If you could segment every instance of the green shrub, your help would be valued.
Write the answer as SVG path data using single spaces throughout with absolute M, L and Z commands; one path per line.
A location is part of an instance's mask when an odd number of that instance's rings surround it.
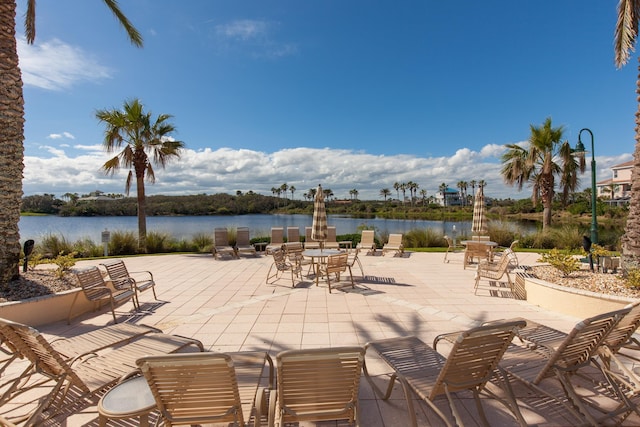
M 69 253 L 73 252 L 72 245 L 67 241 L 65 237 L 60 235 L 49 234 L 43 237 L 43 241 L 36 245 L 39 252 L 46 258 L 52 258 L 56 256 L 61 253 Z
M 542 254 L 538 262 L 543 262 L 548 263 L 562 273 L 564 277 L 568 277 L 571 273 L 580 270 L 580 261 L 575 257 L 567 252 L 562 252 L 559 250 L 554 248 L 547 253 Z
M 109 253 L 112 255 L 132 255 L 137 254 L 138 250 L 138 240 L 136 234 L 130 231 L 126 232 L 116 231 L 111 233 L 111 239 L 109 243 Z
M 213 244 L 213 238 L 211 233 L 200 232 L 193 235 L 192 242 L 197 252 L 211 252 Z
M 76 264 L 75 256 L 78 254 L 76 252 L 72 252 L 66 255 L 62 252 L 56 257 L 51 261 L 58 266 L 56 272 L 56 276 L 59 278 L 63 277 L 67 271 Z
M 73 252 L 76 252 L 78 257 L 85 258 L 98 257 L 104 255 L 104 248 L 102 245 L 94 243 L 91 239 L 87 237 L 77 241 L 72 244 Z
M 579 227 L 571 225 L 564 225 L 557 228 L 552 228 L 549 232 L 549 236 L 553 243 L 553 248 L 568 249 L 576 249 L 582 247 L 583 233 Z
M 634 269 L 629 269 L 626 274 L 626 283 L 628 287 L 635 289 L 640 289 L 640 269 L 636 268 L 632 268 Z
M 166 253 L 171 251 L 172 244 L 173 244 L 171 235 L 167 233 L 153 232 L 148 232 L 146 239 L 147 253 Z

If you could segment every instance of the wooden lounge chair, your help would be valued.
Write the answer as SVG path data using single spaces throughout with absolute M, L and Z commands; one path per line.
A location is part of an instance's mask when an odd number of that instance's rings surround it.
M 383 257 L 387 252 L 391 251 L 395 251 L 394 256 L 398 256 L 402 257 L 404 254 L 404 247 L 402 242 L 403 236 L 402 234 L 390 234 L 388 243 L 383 246 L 382 253 Z
M 321 242 L 313 239 L 311 236 L 312 236 L 312 227 L 305 227 L 305 237 L 304 248 L 307 249 L 320 249 L 321 247 Z
M 39 422 L 43 411 L 50 410 L 48 416 L 53 416 L 61 411 L 69 403 L 65 398 L 72 387 L 79 392 L 70 399 L 84 398 L 113 385 L 123 376 L 136 369 L 136 360 L 142 356 L 172 353 L 194 346 L 198 351 L 203 351 L 202 343 L 196 340 L 178 336 L 159 333 L 151 333 L 140 336 L 131 341 L 112 350 L 104 351 L 99 354 L 91 353 L 80 355 L 69 361 L 51 345 L 49 341 L 36 330 L 28 326 L 8 321 L 0 320 L 0 331 L 12 344 L 32 365 L 28 368 L 34 373 L 54 382 L 49 394 L 40 399 L 36 407 L 26 417 L 25 425 L 33 425 Z M 22 383 L 22 378 L 16 378 L 6 389 L 0 399 L 0 407 L 22 395 L 37 386 L 41 386 L 42 381 L 26 386 Z
M 418 426 L 412 400 L 412 391 L 428 404 L 435 413 L 449 426 L 454 425 L 447 416 L 435 405 L 434 400 L 439 396 L 445 395 L 452 415 L 457 425 L 462 425 L 455 401 L 453 393 L 466 390 L 472 391 L 480 418 L 484 425 L 489 425 L 479 396 L 484 395 L 499 401 L 511 411 L 521 425 L 526 425 L 510 389 L 506 388 L 506 400 L 500 398 L 485 387 L 494 376 L 500 360 L 516 333 L 517 329 L 525 325 L 524 321 L 509 321 L 473 328 L 464 332 L 441 335 L 435 338 L 432 348 L 414 336 L 402 337 L 378 340 L 367 343 L 365 347 L 377 353 L 394 371 L 391 375 L 387 389 L 384 394 L 373 381 L 365 363 L 363 372 L 376 394 L 385 400 L 390 398 L 396 378 L 401 383 L 407 403 L 412 426 Z M 436 351 L 437 343 L 444 338 L 453 344 L 447 358 Z
M 237 257 L 241 254 L 249 254 L 254 256 L 257 256 L 256 248 L 250 243 L 250 233 L 248 227 L 237 227 L 236 236 L 236 245 L 235 250 Z
M 162 417 L 165 426 L 213 423 L 232 423 L 236 426 L 248 426 L 250 418 L 254 417 L 254 425 L 259 426 L 263 414 L 266 415 L 266 399 L 267 389 L 259 387 L 267 367 L 269 379 L 268 389 L 273 388 L 273 364 L 268 354 L 264 352 L 240 352 L 238 353 L 215 353 L 175 354 L 144 357 L 138 360 L 137 364 L 148 383 Z
M 139 293 L 143 292 L 150 289 L 153 293 L 155 300 L 158 300 L 155 289 L 155 282 L 153 278 L 153 274 L 149 271 L 131 272 L 128 271 L 123 260 L 119 259 L 111 259 L 101 263 L 100 265 L 104 267 L 107 272 L 112 283 L 115 289 L 120 290 L 133 288 L 136 292 L 136 296 L 135 296 L 138 307 L 140 307 L 139 297 Z
M 288 227 L 287 228 L 287 241 L 288 243 L 292 243 L 301 242 L 300 239 L 300 232 L 299 227 L 290 226 Z
M 356 248 L 361 250 L 366 251 L 366 255 L 375 255 L 376 251 L 375 234 L 375 230 L 362 230 L 361 235 L 361 241 L 357 244 Z
M 270 243 L 267 245 L 265 250 L 267 254 L 271 253 L 272 251 L 277 249 L 281 249 L 281 247 L 284 242 L 284 235 L 283 237 L 284 232 L 282 227 L 272 227 L 271 232 Z
M 482 242 L 478 241 L 467 241 L 464 256 L 463 267 L 465 270 L 467 266 L 473 263 L 474 258 L 478 258 L 478 264 L 483 260 L 491 261 L 491 247 Z
M 563 405 L 568 414 L 572 414 L 578 423 L 593 425 L 600 425 L 605 420 L 635 410 L 635 405 L 627 401 L 624 393 L 617 393 L 622 406 L 600 416 L 589 410 L 590 405 L 575 389 L 571 378 L 580 370 L 590 365 L 601 372 L 610 390 L 617 390 L 618 386 L 596 360 L 600 348 L 617 325 L 632 309 L 627 308 L 602 314 L 588 318 L 580 322 L 567 334 L 558 334 L 554 329 L 542 327 L 538 324 L 528 321 L 527 327 L 520 330 L 518 336 L 531 345 L 525 346 L 511 346 L 505 354 L 500 366 L 511 376 L 540 395 L 548 397 Z M 562 397 L 549 391 L 544 383 L 556 379 L 564 392 Z M 591 371 L 589 375 L 593 376 L 595 372 Z
M 229 244 L 228 235 L 228 229 L 221 227 L 214 229 L 214 238 L 213 255 L 215 259 L 219 259 L 226 255 L 236 259 L 237 255 L 233 247 Z
M 326 262 L 320 264 L 319 267 L 320 274 L 326 276 L 329 292 L 330 294 L 332 289 L 331 280 L 331 275 L 335 273 L 336 280 L 340 282 L 340 274 L 345 273 L 348 269 L 352 288 L 355 288 L 351 267 L 348 262 L 348 253 L 340 253 L 342 254 L 331 255 L 326 257 Z
M 500 286 L 497 284 L 499 280 L 506 276 L 508 287 L 508 291 L 513 298 L 518 298 L 514 288 L 514 284 L 509 272 L 510 266 L 518 264 L 517 258 L 514 252 L 506 248 L 503 254 L 497 263 L 493 264 L 485 260 L 481 261 L 478 265 L 475 278 L 474 291 L 475 295 L 479 289 L 487 289 L 491 292 L 504 292 L 505 288 Z M 480 284 L 481 280 L 485 280 L 489 282 L 489 285 L 485 287 L 481 287 Z
M 359 409 L 358 392 L 365 351 L 363 347 L 336 347 L 330 348 L 281 351 L 276 357 L 277 373 L 277 390 L 272 390 L 269 402 L 269 426 L 282 426 L 288 423 L 310 421 L 321 421 L 347 419 L 359 426 Z
M 340 249 L 339 243 L 337 242 L 336 227 L 334 226 L 328 226 L 327 229 L 327 239 L 324 243 L 324 248 L 327 249 Z
M 284 251 L 281 249 L 277 249 L 270 252 L 273 257 L 273 262 L 267 274 L 266 283 L 271 284 L 280 279 L 285 272 L 287 272 L 291 274 L 292 287 L 295 287 L 295 277 L 299 277 L 301 274 L 301 265 L 298 263 L 294 263 L 287 261 Z M 271 272 L 275 269 L 273 275 Z
M 135 296 L 136 292 L 132 285 L 127 289 L 112 290 L 107 285 L 100 271 L 96 265 L 88 268 L 74 271 L 75 275 L 82 289 L 84 294 L 88 300 L 94 303 L 95 309 L 99 308 L 102 302 L 109 302 L 115 324 L 117 322 L 115 311 L 115 305 L 132 299 L 134 310 L 138 308 Z M 67 323 L 69 324 L 72 317 L 74 306 L 79 294 L 76 294 L 70 308 Z

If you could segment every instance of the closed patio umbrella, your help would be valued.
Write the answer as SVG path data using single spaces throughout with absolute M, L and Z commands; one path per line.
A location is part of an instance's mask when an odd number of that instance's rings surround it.
M 323 243 L 327 238 L 327 219 L 323 191 L 321 185 L 318 185 L 315 196 L 314 203 L 314 210 L 312 224 L 312 230 L 311 235 L 312 239 L 321 242 L 321 248 L 323 247 Z
M 485 202 L 484 197 L 483 186 L 480 186 L 476 194 L 474 202 L 473 216 L 472 225 L 472 235 L 488 235 L 488 224 L 485 211 Z

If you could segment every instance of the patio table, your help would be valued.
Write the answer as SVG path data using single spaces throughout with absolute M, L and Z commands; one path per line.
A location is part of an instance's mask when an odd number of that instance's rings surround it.
M 302 251 L 303 256 L 311 258 L 312 264 L 314 271 L 315 275 L 316 285 L 318 285 L 319 280 L 320 270 L 319 266 L 328 256 L 332 255 L 336 255 L 344 252 L 343 250 L 329 249 L 310 249 Z

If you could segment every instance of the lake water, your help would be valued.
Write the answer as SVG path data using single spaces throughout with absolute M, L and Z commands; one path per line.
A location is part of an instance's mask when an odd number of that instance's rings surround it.
M 215 227 L 234 228 L 240 226 L 246 226 L 250 228 L 251 237 L 269 236 L 271 227 L 280 226 L 285 228 L 289 226 L 298 226 L 303 236 L 305 226 L 311 226 L 312 215 L 280 215 L 252 214 L 250 215 L 228 216 L 155 216 L 147 218 L 147 231 L 168 233 L 179 239 L 191 239 L 195 233 L 212 233 Z M 44 236 L 51 235 L 64 236 L 70 243 L 87 237 L 98 244 L 101 240 L 101 232 L 107 229 L 111 231 L 131 231 L 137 234 L 137 217 L 130 216 L 124 217 L 69 217 L 47 216 L 22 216 L 19 222 L 21 241 L 28 239 L 38 240 Z M 394 233 L 405 233 L 413 229 L 428 228 L 443 234 L 452 234 L 454 225 L 458 234 L 471 234 L 471 221 L 440 221 L 384 219 L 380 218 L 366 219 L 329 215 L 328 220 L 329 225 L 336 226 L 337 235 L 359 232 L 358 227 L 364 225 L 375 227 L 376 231 L 383 234 Z

